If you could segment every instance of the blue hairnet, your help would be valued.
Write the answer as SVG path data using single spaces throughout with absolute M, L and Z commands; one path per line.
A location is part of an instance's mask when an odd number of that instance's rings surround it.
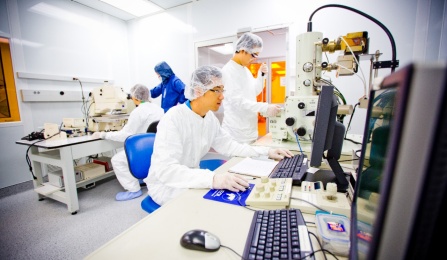
M 164 61 L 161 62 L 154 66 L 155 73 L 156 72 L 161 76 L 162 80 L 163 81 L 168 80 L 174 73 L 169 65 Z
M 248 32 L 242 35 L 237 42 L 235 51 L 238 52 L 242 50 L 251 54 L 261 52 L 263 48 L 263 39 L 258 36 L 252 33 Z
M 143 101 L 149 101 L 149 89 L 145 86 L 141 84 L 137 84 L 131 88 L 130 93 L 133 98 Z
M 221 69 L 214 66 L 207 65 L 197 68 L 192 74 L 190 84 L 185 87 L 185 97 L 190 100 L 193 100 L 201 96 L 203 96 L 206 91 L 213 88 L 217 86 L 221 86 L 223 85 Z

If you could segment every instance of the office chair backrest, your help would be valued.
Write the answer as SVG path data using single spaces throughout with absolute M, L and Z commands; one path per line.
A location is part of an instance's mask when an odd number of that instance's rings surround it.
M 159 122 L 159 120 L 155 121 L 153 121 L 149 126 L 147 130 L 147 133 L 156 133 L 157 131 L 157 126 Z
M 205 160 L 201 160 L 200 163 L 200 169 L 208 169 L 212 171 L 213 171 L 222 165 L 226 162 L 226 160 L 220 159 L 207 159 Z
M 124 143 L 124 147 L 127 158 L 130 171 L 135 178 L 139 179 L 143 179 L 147 177 L 151 162 L 151 159 L 155 137 L 155 133 L 141 133 L 127 137 Z

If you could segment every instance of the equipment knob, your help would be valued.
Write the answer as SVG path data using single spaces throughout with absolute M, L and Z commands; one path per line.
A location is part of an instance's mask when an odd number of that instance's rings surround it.
M 307 79 L 303 81 L 303 85 L 307 87 L 309 87 L 311 84 L 311 80 L 309 79 Z
M 321 67 L 323 68 L 327 68 L 328 64 L 327 62 L 322 62 Z
M 266 176 L 262 176 L 261 179 L 261 183 L 267 183 L 269 180 L 270 179 Z
M 263 184 L 260 184 L 256 185 L 256 191 L 258 192 L 262 192 L 266 189 L 265 188 Z
M 294 125 L 295 121 L 295 119 L 291 117 L 290 117 L 288 118 L 287 118 L 285 122 L 287 126 L 291 126 Z
M 304 109 L 305 107 L 305 103 L 304 102 L 300 102 L 299 104 L 298 102 L 298 108 L 300 109 Z
M 313 69 L 313 64 L 309 62 L 306 62 L 303 66 L 303 71 L 306 72 L 311 72 Z
M 304 136 L 306 133 L 306 129 L 303 127 L 299 127 L 296 131 L 296 133 L 300 136 Z
M 270 198 L 271 195 L 270 192 L 265 192 L 264 195 L 265 198 Z
M 328 44 L 329 40 L 328 38 L 323 38 L 322 42 L 324 45 Z

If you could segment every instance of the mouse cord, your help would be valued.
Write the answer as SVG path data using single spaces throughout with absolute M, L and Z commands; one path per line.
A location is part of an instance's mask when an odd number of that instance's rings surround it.
M 317 205 L 310 202 L 304 199 L 295 197 L 291 197 L 291 199 L 298 200 L 309 204 L 320 210 L 324 211 L 325 212 L 331 213 L 331 212 L 318 206 Z
M 241 259 L 242 257 L 242 256 L 236 252 L 236 251 L 229 247 L 224 245 L 221 245 L 221 247 L 226 248 L 230 250 L 240 257 Z

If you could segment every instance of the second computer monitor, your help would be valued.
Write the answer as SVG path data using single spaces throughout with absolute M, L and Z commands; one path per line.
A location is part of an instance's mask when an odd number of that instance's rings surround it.
M 345 126 L 341 123 L 337 121 L 337 116 L 338 104 L 336 96 L 334 96 L 334 86 L 322 86 L 318 102 L 315 120 L 315 124 L 313 136 L 310 163 L 310 167 L 320 167 L 324 158 L 326 159 L 331 169 L 332 170 L 327 170 L 319 169 L 315 174 L 308 173 L 306 177 L 306 181 L 322 181 L 325 187 L 328 182 L 336 182 L 338 192 L 346 192 L 349 186 L 349 183 L 343 170 L 338 161 L 341 155 L 345 130 Z

